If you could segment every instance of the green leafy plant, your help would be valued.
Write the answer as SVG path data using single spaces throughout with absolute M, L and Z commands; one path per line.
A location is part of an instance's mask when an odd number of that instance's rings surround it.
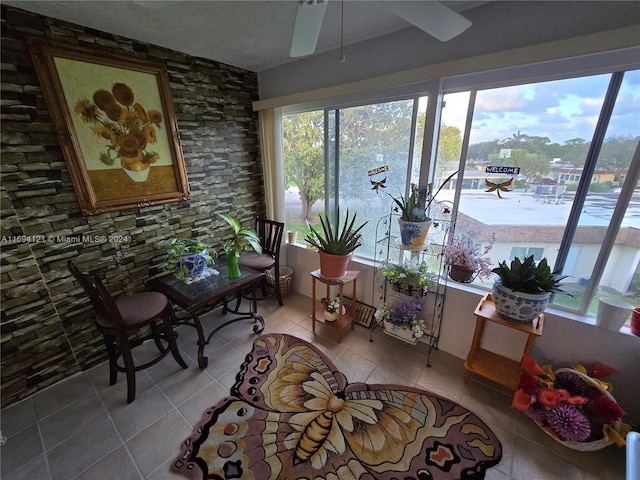
M 410 264 L 398 265 L 386 260 L 381 267 L 383 276 L 393 283 L 398 283 L 423 288 L 427 288 L 432 291 L 435 291 L 435 286 L 437 282 L 437 276 L 434 272 L 430 272 L 426 263 L 422 263 L 418 265 Z
M 262 248 L 258 234 L 254 229 L 242 227 L 238 220 L 230 215 L 224 214 L 218 214 L 218 216 L 225 220 L 232 228 L 233 236 L 225 242 L 224 247 L 226 253 L 230 252 L 238 256 L 244 251 L 247 251 L 253 249 L 258 255 L 262 255 Z
M 545 257 L 536 265 L 533 254 L 522 261 L 516 257 L 508 266 L 506 261 L 502 261 L 492 272 L 498 275 L 503 286 L 522 293 L 533 293 L 533 294 L 546 292 L 565 293 L 560 284 L 567 276 L 558 271 L 552 272 Z
M 389 194 L 401 212 L 401 219 L 410 222 L 419 222 L 426 221 L 430 219 L 427 214 L 433 201 L 439 192 L 458 172 L 456 171 L 447 177 L 433 195 L 429 195 L 427 188 L 420 189 L 416 184 L 412 183 L 410 195 L 406 198 L 402 195 L 398 198 L 394 197 Z
M 180 264 L 180 259 L 183 254 L 188 254 L 199 253 L 205 261 L 208 267 L 213 265 L 218 255 L 216 251 L 205 244 L 195 237 L 191 237 L 186 239 L 182 239 L 172 238 L 169 242 L 168 251 L 168 261 L 166 269 L 168 270 L 176 268 Z M 187 279 L 187 267 L 183 265 L 176 271 L 176 277 L 183 281 Z
M 338 221 L 332 226 L 327 216 L 321 214 L 320 218 L 322 229 L 322 234 L 307 222 L 308 227 L 310 231 L 306 236 L 305 241 L 319 250 L 328 254 L 339 255 L 347 255 L 354 251 L 361 244 L 360 240 L 361 236 L 359 232 L 367 223 L 367 222 L 354 229 L 354 225 L 357 214 L 354 214 L 350 221 L 350 213 L 347 211 L 345 219 L 341 229 Z

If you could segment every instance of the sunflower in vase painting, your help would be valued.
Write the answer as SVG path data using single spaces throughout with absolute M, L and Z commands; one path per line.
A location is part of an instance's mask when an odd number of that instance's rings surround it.
M 110 91 L 102 89 L 94 92 L 91 101 L 85 97 L 77 101 L 74 110 L 98 137 L 108 140 L 106 151 L 99 153 L 99 159 L 104 165 L 114 166 L 119 158 L 122 167 L 132 180 L 139 182 L 143 182 L 147 180 L 151 164 L 156 163 L 160 157 L 159 153 L 151 150 L 150 145 L 157 143 L 157 134 L 156 129 L 163 121 L 163 114 L 156 110 L 146 111 L 140 103 L 135 102 L 133 90 L 127 85 L 122 83 L 115 83 Z

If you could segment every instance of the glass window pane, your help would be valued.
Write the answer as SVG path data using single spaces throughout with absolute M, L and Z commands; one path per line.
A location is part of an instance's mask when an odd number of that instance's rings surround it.
M 579 303 L 592 276 L 595 263 L 601 248 L 608 248 L 602 242 L 619 199 L 619 194 L 625 179 L 640 136 L 640 69 L 625 73 L 616 101 L 584 205 L 572 246 L 580 248 L 581 254 L 576 264 L 574 276 L 580 279 L 572 301 Z M 598 299 L 602 297 L 614 298 L 636 306 L 640 306 L 638 287 L 640 251 L 638 237 L 640 230 L 640 212 L 637 206 L 640 199 L 640 193 L 635 193 L 631 203 L 627 208 L 621 226 L 601 277 L 593 299 L 589 303 L 587 312 L 594 315 L 597 311 Z M 563 296 L 557 296 L 556 303 L 564 302 Z
M 398 101 L 347 108 L 340 110 L 340 129 L 339 158 L 340 181 L 339 190 L 340 207 L 342 216 L 347 209 L 352 213 L 357 213 L 357 224 L 369 221 L 362 233 L 363 244 L 354 252 L 359 256 L 373 258 L 377 221 L 390 212 L 392 201 L 389 195 L 397 196 L 405 194 L 411 135 L 411 120 L 413 112 L 413 100 Z M 369 177 L 368 171 L 388 165 L 388 170 Z
M 500 261 L 512 259 L 512 251 L 523 251 L 538 258 L 545 256 L 550 265 L 554 265 L 571 209 L 577 182 L 567 181 L 573 176 L 580 175 L 610 79 L 609 74 L 477 91 L 461 194 L 456 229 L 475 229 L 483 239 L 495 232 L 496 240 L 489 255 L 495 267 Z M 519 174 L 487 173 L 486 166 L 520 167 Z M 575 263 L 575 271 L 567 282 L 577 283 L 583 274 L 579 270 L 580 261 Z M 493 282 L 493 278 L 475 281 L 489 288 Z M 583 248 L 580 255 L 593 254 Z
M 285 230 L 298 230 L 297 243 L 303 243 L 307 231 L 306 220 L 312 221 L 312 212 L 316 214 L 324 209 L 324 124 L 323 111 L 314 111 L 287 115 L 283 117 L 283 132 L 285 191 Z

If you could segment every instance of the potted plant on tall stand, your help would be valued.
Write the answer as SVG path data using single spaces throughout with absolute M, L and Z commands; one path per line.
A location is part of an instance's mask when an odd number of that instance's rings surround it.
M 530 322 L 545 310 L 553 293 L 563 293 L 570 295 L 561 289 L 561 280 L 568 277 L 558 271 L 552 272 L 545 257 L 536 265 L 533 254 L 522 261 L 516 257 L 508 266 L 505 260 L 491 271 L 500 277 L 495 280 L 492 291 L 492 295 L 496 308 L 497 313 L 504 319 L 520 322 Z
M 258 234 L 254 229 L 242 227 L 238 220 L 231 216 L 226 214 L 218 214 L 218 216 L 225 220 L 232 228 L 232 237 L 225 242 L 224 246 L 228 269 L 228 278 L 232 279 L 241 277 L 241 275 L 238 263 L 238 258 L 242 252 L 253 249 L 258 255 L 262 255 L 262 248 Z
M 320 257 L 320 273 L 322 277 L 329 279 L 341 279 L 346 273 L 347 268 L 352 252 L 361 244 L 360 239 L 361 235 L 359 233 L 366 224 L 366 222 L 354 229 L 357 213 L 351 219 L 348 210 L 341 228 L 338 220 L 333 226 L 327 216 L 321 213 L 320 218 L 322 228 L 321 232 L 308 223 L 310 233 L 306 236 L 305 241 L 317 249 Z
M 458 172 L 457 171 L 447 177 L 433 195 L 431 193 L 431 186 L 424 188 L 420 188 L 412 182 L 410 195 L 406 198 L 402 195 L 398 198 L 394 197 L 390 195 L 393 201 L 399 209 L 401 214 L 398 220 L 402 245 L 414 247 L 423 247 L 429 230 L 433 221 L 428 215 L 431 204 L 440 191 Z

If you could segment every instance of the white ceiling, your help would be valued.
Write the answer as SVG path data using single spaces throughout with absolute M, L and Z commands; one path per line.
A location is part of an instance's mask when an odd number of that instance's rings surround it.
M 258 72 L 296 60 L 289 58 L 289 53 L 298 0 L 243 0 L 227 1 L 155 0 L 61 1 L 1 0 L 4 4 L 129 38 L 168 48 L 199 57 L 213 60 Z M 415 27 L 382 7 L 390 0 L 344 0 L 344 45 L 367 40 L 401 30 Z M 342 3 L 338 0 L 329 0 L 320 33 L 316 54 L 336 49 L 340 47 L 340 24 Z M 491 2 L 485 1 L 446 1 L 442 3 L 461 13 Z

